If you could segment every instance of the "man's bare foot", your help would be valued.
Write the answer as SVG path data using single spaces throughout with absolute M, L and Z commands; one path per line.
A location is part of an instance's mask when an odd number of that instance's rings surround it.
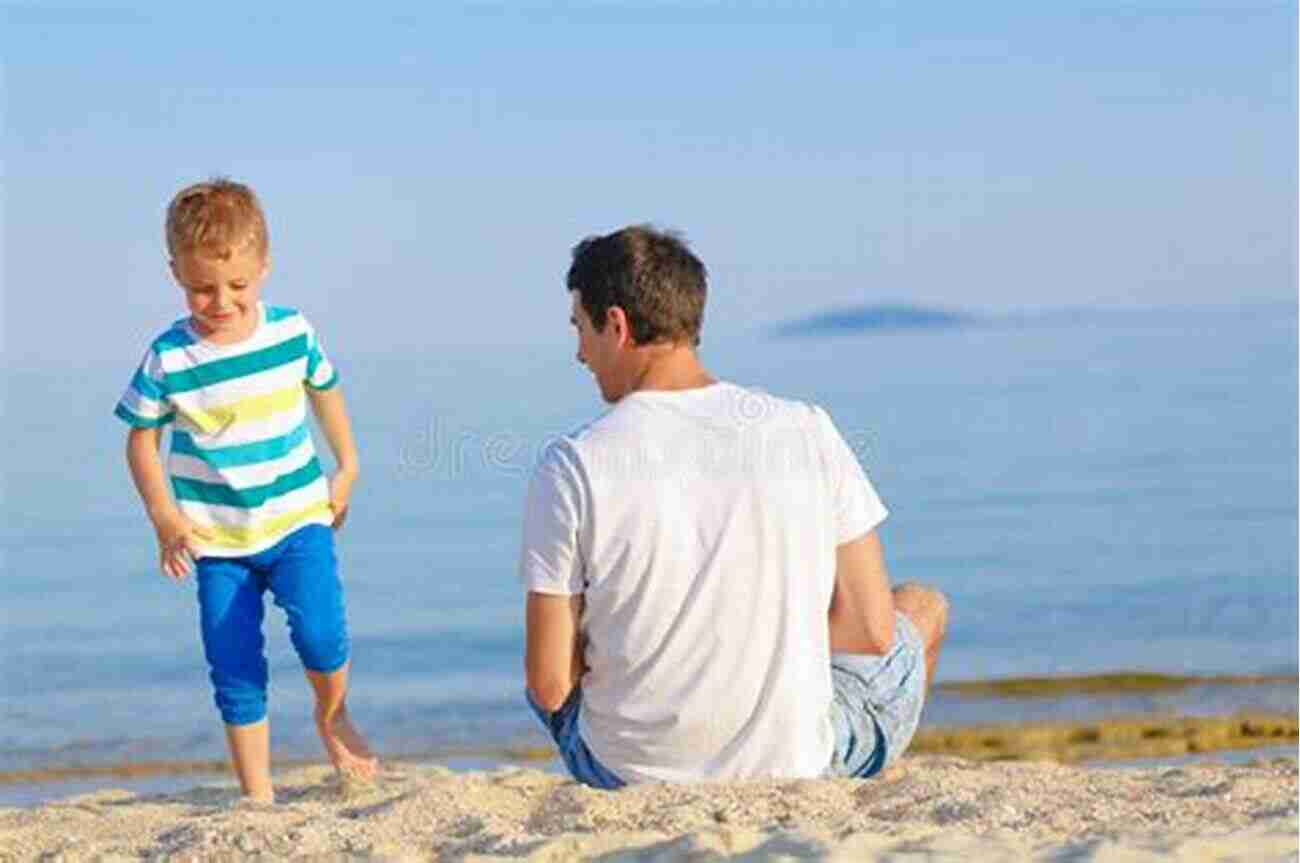
M 340 711 L 328 722 L 319 713 L 316 717 L 317 730 L 330 761 L 340 773 L 351 778 L 373 781 L 378 771 L 378 760 L 370 750 L 364 739 L 352 723 L 345 709 Z

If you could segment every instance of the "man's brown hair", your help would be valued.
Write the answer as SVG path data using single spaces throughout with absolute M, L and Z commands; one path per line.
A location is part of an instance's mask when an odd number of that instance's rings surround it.
M 228 260 L 233 253 L 253 247 L 264 258 L 269 250 L 269 234 L 264 213 L 254 192 L 248 186 L 220 177 L 186 187 L 175 195 L 168 207 L 165 226 L 165 235 L 168 251 L 173 260 L 179 255 L 196 253 L 204 257 Z
M 667 343 L 699 345 L 707 289 L 707 271 L 677 233 L 657 230 L 648 225 L 635 225 L 604 236 L 588 237 L 576 245 L 566 281 L 567 290 L 578 292 L 582 306 L 598 331 L 603 331 L 609 307 L 621 307 L 627 316 L 632 337 L 637 344 Z

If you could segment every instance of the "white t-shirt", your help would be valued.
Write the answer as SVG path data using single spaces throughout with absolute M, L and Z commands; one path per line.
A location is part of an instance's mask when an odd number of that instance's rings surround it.
M 833 744 L 828 613 L 834 582 L 836 546 L 868 534 L 888 514 L 851 450 L 822 409 L 726 383 L 682 391 L 635 391 L 599 418 L 548 447 L 532 477 L 525 511 L 520 576 L 529 592 L 586 597 L 581 627 L 586 639 L 580 734 L 601 763 L 627 782 L 818 776 L 828 767 Z

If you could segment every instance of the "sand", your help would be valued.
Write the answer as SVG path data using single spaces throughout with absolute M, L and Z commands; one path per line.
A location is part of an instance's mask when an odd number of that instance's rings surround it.
M 241 803 L 229 786 L 210 786 L 162 796 L 103 791 L 29 809 L 0 809 L 0 860 L 222 860 L 302 858 L 340 860 L 709 860 L 1036 860 L 1067 861 L 1224 860 L 1297 860 L 1297 767 L 1294 759 L 1158 768 L 1098 768 L 1039 762 L 978 762 L 951 756 L 916 755 L 903 759 L 901 777 L 888 781 L 814 780 L 757 781 L 677 786 L 640 786 L 613 793 L 596 791 L 530 767 L 459 773 L 436 767 L 386 766 L 380 782 L 359 788 L 340 785 L 325 767 L 296 768 L 278 776 L 276 805 Z

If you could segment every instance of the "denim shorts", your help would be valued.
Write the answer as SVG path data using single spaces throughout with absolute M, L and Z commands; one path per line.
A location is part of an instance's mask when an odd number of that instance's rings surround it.
M 829 777 L 870 778 L 897 761 L 910 743 L 918 726 L 926 690 L 925 648 L 919 633 L 912 621 L 899 611 L 896 615 L 895 644 L 884 656 L 834 653 L 831 660 L 833 695 L 830 716 L 835 735 L 832 761 L 824 774 Z M 598 760 L 579 735 L 578 720 L 582 702 L 581 688 L 576 686 L 562 707 L 553 712 L 541 708 L 525 690 L 529 705 L 550 734 L 570 775 L 579 782 L 600 789 L 617 789 L 626 784 Z
M 925 697 L 926 677 L 924 644 L 913 622 L 901 612 L 896 612 L 895 640 L 891 650 L 882 656 L 838 653 L 833 654 L 831 663 L 833 690 L 831 718 L 836 737 L 832 760 L 826 775 L 836 777 L 869 778 L 896 762 L 910 743 L 917 729 Z
M 582 700 L 581 687 L 575 686 L 563 705 L 556 711 L 547 711 L 537 703 L 525 688 L 525 694 L 529 705 L 548 731 L 558 748 L 562 759 L 570 775 L 579 782 L 598 789 L 613 790 L 623 787 L 625 783 L 598 761 L 579 734 L 578 721 Z

